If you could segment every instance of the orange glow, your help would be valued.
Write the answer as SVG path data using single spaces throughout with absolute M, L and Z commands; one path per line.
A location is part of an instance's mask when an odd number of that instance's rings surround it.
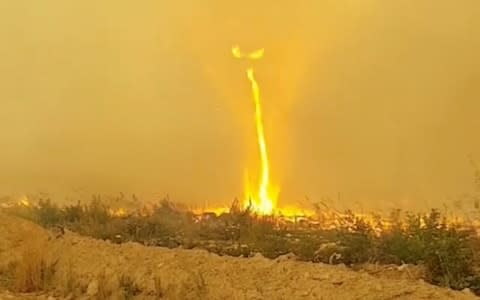
M 119 217 L 123 217 L 127 215 L 127 211 L 123 208 L 119 208 L 117 209 L 109 209 L 109 213 L 113 216 Z
M 229 213 L 230 212 L 230 208 L 228 207 L 214 207 L 216 208 L 198 209 L 192 209 L 192 211 L 194 214 L 201 215 L 205 213 L 212 213 L 216 215 L 217 216 L 219 216 L 225 213 Z
M 310 209 L 305 209 L 296 207 L 292 207 L 288 206 L 287 207 L 283 207 L 280 209 L 279 210 L 279 215 L 289 218 L 290 217 L 297 217 L 299 216 L 310 217 L 315 215 L 315 211 L 314 211 Z
M 270 185 L 270 174 L 268 154 L 263 123 L 260 90 L 258 83 L 256 80 L 253 67 L 247 68 L 247 77 L 251 84 L 252 93 L 255 107 L 255 120 L 257 135 L 257 143 L 259 148 L 261 165 L 260 172 L 260 180 L 257 194 L 253 195 L 251 191 L 250 183 L 247 177 L 245 192 L 245 207 L 250 207 L 251 210 L 257 213 L 265 215 L 273 214 L 276 203 L 276 196 Z M 243 54 L 237 45 L 232 48 L 232 53 L 234 57 L 240 59 L 245 58 L 251 60 L 257 60 L 263 57 L 264 52 L 263 48 L 247 54 Z
M 32 206 L 31 205 L 27 197 L 23 197 L 18 201 L 18 205 L 28 207 Z

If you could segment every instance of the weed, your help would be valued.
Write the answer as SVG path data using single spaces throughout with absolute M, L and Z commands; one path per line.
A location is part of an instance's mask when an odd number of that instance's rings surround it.
M 12 260 L 11 260 L 5 266 L 4 265 L 0 271 L 0 287 L 6 288 L 11 287 L 14 285 L 16 272 L 17 272 L 18 261 Z
M 85 214 L 91 223 L 103 225 L 107 224 L 110 218 L 109 212 L 107 206 L 103 203 L 102 202 L 100 196 L 94 196 L 92 200 L 89 205 L 85 207 Z
M 112 291 L 107 288 L 107 280 L 106 275 L 104 270 L 98 274 L 97 278 L 98 290 L 96 295 L 97 299 L 98 300 L 105 300 L 110 299 L 112 292 Z
M 20 292 L 34 292 L 47 290 L 51 283 L 55 270 L 55 264 L 48 261 L 44 252 L 41 251 L 44 250 L 40 247 L 38 248 L 28 248 L 24 250 L 21 256 L 21 260 L 16 264 L 14 265 L 15 269 L 14 274 L 14 281 L 13 290 Z
M 154 280 L 154 282 L 155 294 L 156 298 L 162 298 L 165 296 L 165 292 L 163 287 L 161 277 L 159 276 L 155 276 L 153 280 Z
M 194 283 L 196 288 L 195 290 L 197 294 L 197 299 L 205 299 L 205 295 L 207 294 L 207 287 L 203 274 L 200 272 L 199 272 L 195 275 L 193 275 Z
M 141 293 L 141 290 L 132 278 L 128 275 L 122 274 L 119 278 L 119 286 L 122 291 L 125 300 L 129 300 L 133 298 L 135 296 Z
M 64 281 L 63 293 L 65 297 L 75 294 L 77 286 L 76 278 L 73 269 L 73 264 L 71 260 L 69 260 L 67 269 L 67 273 L 65 275 L 63 279 Z
M 84 209 L 79 201 L 76 205 L 70 205 L 65 207 L 64 210 L 64 216 L 65 222 L 69 223 L 73 223 L 80 222 L 84 216 Z

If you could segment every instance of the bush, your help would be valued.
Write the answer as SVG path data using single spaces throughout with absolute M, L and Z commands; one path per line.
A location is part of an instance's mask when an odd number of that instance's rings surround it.
M 474 277 L 474 271 L 472 267 L 473 259 L 473 254 L 469 239 L 472 234 L 464 230 L 460 230 L 454 227 L 448 227 L 445 219 L 441 218 L 440 213 L 436 210 L 432 210 L 428 215 L 407 215 L 405 228 L 403 230 L 398 224 L 393 227 L 391 232 L 386 233 L 382 241 L 384 262 L 390 262 L 388 258 L 393 258 L 397 262 L 418 264 L 423 263 L 426 268 L 428 279 L 432 283 L 457 289 L 462 289 L 469 286 Z
M 62 214 L 60 209 L 56 204 L 52 203 L 50 199 L 44 200 L 40 199 L 37 207 L 36 208 L 36 214 L 38 222 L 42 225 L 48 227 L 61 223 L 62 218 Z
M 428 271 L 431 282 L 456 289 L 462 289 L 468 286 L 468 281 L 470 277 L 474 275 L 472 267 L 473 257 L 473 253 L 469 244 L 469 234 L 465 231 L 459 230 L 455 227 L 447 228 L 445 220 L 440 223 L 440 214 L 433 210 L 426 221 L 426 227 L 424 231 L 424 239 L 426 243 L 426 247 L 424 262 Z
M 308 235 L 303 235 L 298 238 L 298 242 L 294 243 L 292 246 L 294 254 L 298 257 L 298 259 L 303 261 L 328 262 L 328 257 L 322 257 L 318 255 L 321 247 L 321 241 L 317 237 Z
M 337 238 L 340 248 L 342 249 L 341 254 L 344 263 L 349 264 L 363 263 L 374 259 L 376 253 L 373 227 L 370 225 L 363 219 L 355 215 L 348 210 L 343 220 L 342 219 L 343 226 L 338 229 Z

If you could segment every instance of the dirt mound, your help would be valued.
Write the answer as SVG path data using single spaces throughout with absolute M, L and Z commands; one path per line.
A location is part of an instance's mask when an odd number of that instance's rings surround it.
M 0 213 L 0 271 L 5 269 L 10 264 L 16 261 L 20 258 L 21 254 L 25 252 L 26 248 L 35 245 L 44 245 L 48 242 L 49 236 L 48 232 L 42 228 L 28 221 L 18 218 L 8 216 Z
M 128 297 L 132 296 L 141 299 L 341 299 L 476 299 L 471 293 L 458 292 L 433 286 L 418 280 L 401 278 L 384 277 L 380 275 L 373 276 L 365 272 L 356 272 L 341 266 L 299 262 L 287 258 L 271 260 L 258 256 L 251 258 L 222 257 L 202 250 L 167 249 L 142 246 L 134 243 L 116 244 L 84 237 L 68 232 L 61 236 L 52 234 L 29 222 L 12 217 L 0 215 L 0 270 L 6 270 L 12 261 L 25 259 L 25 250 L 41 247 L 43 254 L 54 267 L 55 271 L 51 280 L 56 292 L 49 297 L 84 299 L 121 299 L 122 295 Z M 14 299 L 12 294 L 0 294 L 0 299 Z

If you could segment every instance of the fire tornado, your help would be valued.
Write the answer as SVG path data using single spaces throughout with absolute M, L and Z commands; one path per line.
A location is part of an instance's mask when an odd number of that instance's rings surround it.
M 251 84 L 252 93 L 255 107 L 255 120 L 258 146 L 260 155 L 261 166 L 260 171 L 260 181 L 258 185 L 258 191 L 257 195 L 250 194 L 250 184 L 248 181 L 247 183 L 245 205 L 250 207 L 254 211 L 261 214 L 272 214 L 274 207 L 274 200 L 271 194 L 270 179 L 269 161 L 262 116 L 262 109 L 259 85 L 255 78 L 255 75 L 253 67 L 247 68 L 247 77 Z M 256 60 L 263 57 L 264 50 L 262 49 L 256 51 L 248 54 L 243 54 L 238 47 L 232 47 L 232 53 L 234 57 L 240 59 L 245 58 L 251 60 Z

